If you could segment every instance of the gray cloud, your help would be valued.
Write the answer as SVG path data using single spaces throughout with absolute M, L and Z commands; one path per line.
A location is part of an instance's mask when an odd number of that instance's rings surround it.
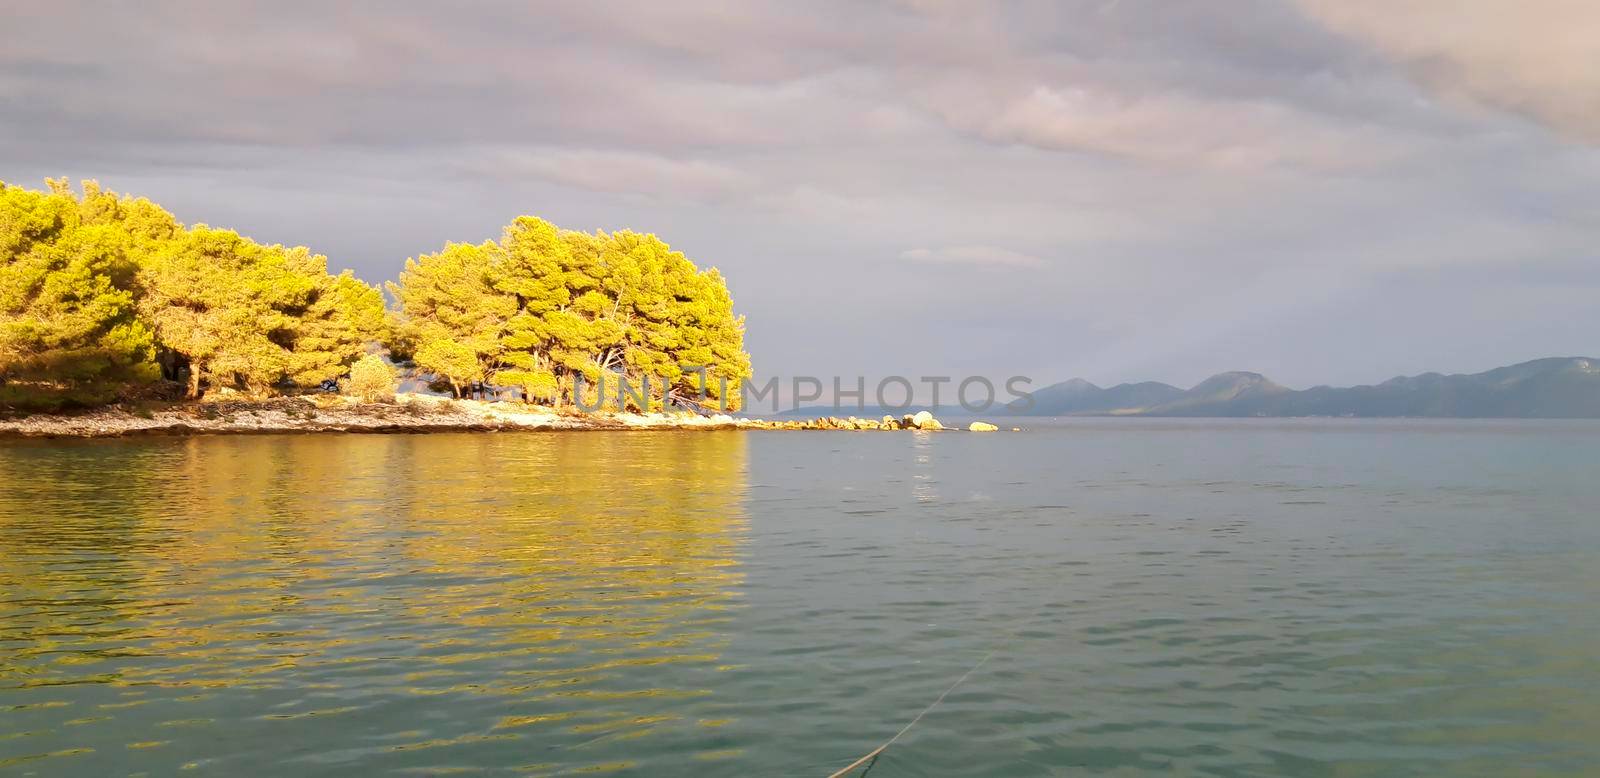
M 899 255 L 901 259 L 919 263 L 950 263 L 1029 268 L 1041 266 L 1045 263 L 1040 258 L 999 247 L 980 245 L 966 245 L 935 248 L 917 248 L 905 251 Z
M 325 4 L 49 3 L 14 13 L 0 32 L 0 179 L 31 184 L 44 175 L 87 176 L 159 199 L 186 220 L 232 225 L 264 240 L 306 243 L 374 281 L 394 276 L 403 259 L 451 240 L 484 240 L 517 213 L 537 213 L 567 227 L 651 230 L 730 278 L 759 368 L 768 372 L 1029 372 L 1045 378 L 1192 380 L 1222 368 L 1255 368 L 1291 384 L 1372 380 L 1391 368 L 1470 369 L 1553 352 L 1583 351 L 1600 320 L 1592 305 L 1568 310 L 1574 291 L 1600 288 L 1600 158 L 1591 144 L 1595 26 L 1470 2 L 1441 25 L 1458 4 L 1241 0 L 1227 6 L 1159 1 L 784 3 Z M 1484 305 L 1501 288 L 1517 306 Z M 1563 129 L 1552 136 L 1522 117 Z M 1527 45 L 1501 45 L 1495 30 Z
M 754 189 L 757 183 L 752 177 L 732 167 L 702 159 L 677 159 L 652 154 L 618 151 L 535 149 L 515 150 L 490 155 L 479 164 L 479 170 L 487 175 L 505 177 L 528 176 L 596 192 L 653 196 L 675 196 L 715 201 Z
M 1378 0 L 1299 0 L 1309 13 L 1329 27 L 1364 42 L 1402 64 L 1421 81 L 1445 94 L 1528 116 L 1561 131 L 1592 142 L 1600 139 L 1600 57 L 1595 55 L 1600 26 L 1600 6 L 1586 0 L 1539 0 L 1525 4 L 1492 0 L 1413 0 L 1404 4 Z

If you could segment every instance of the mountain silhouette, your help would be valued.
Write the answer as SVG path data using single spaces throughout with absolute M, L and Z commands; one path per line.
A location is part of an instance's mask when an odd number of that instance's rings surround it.
M 1301 416 L 1510 418 L 1600 418 L 1600 358 L 1562 357 L 1535 360 L 1474 374 L 1445 375 L 1436 373 L 1394 378 L 1380 384 L 1342 388 L 1322 386 L 1304 390 L 1288 389 L 1255 372 L 1221 372 L 1187 390 L 1156 382 L 1119 385 L 1104 389 L 1078 378 L 1034 391 L 1034 406 L 1026 416 L 1093 415 L 1188 416 L 1200 417 Z

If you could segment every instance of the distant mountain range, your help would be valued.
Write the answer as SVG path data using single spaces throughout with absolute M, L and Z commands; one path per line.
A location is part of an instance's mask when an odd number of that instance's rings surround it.
M 1033 391 L 1034 407 L 1025 413 L 1011 413 L 998 405 L 986 415 L 1069 416 L 1292 417 L 1600 418 L 1600 359 L 1579 357 L 1541 359 L 1475 374 L 1444 375 L 1436 373 L 1394 378 L 1380 384 L 1342 388 L 1322 386 L 1297 391 L 1277 384 L 1255 372 L 1220 373 L 1186 390 L 1159 382 L 1126 383 L 1104 388 L 1077 378 Z M 899 416 L 903 410 L 875 408 L 849 408 L 809 407 L 779 415 L 818 416 L 853 414 L 872 417 L 887 413 Z M 936 412 L 957 416 L 970 415 L 958 406 L 944 405 Z
M 1475 374 L 1453 375 L 1430 373 L 1412 377 L 1398 377 L 1377 385 L 1342 388 L 1323 386 L 1298 391 L 1281 386 L 1255 372 L 1220 373 L 1187 390 L 1153 381 L 1102 388 L 1078 378 L 1034 391 L 1035 406 L 1027 416 L 1114 415 L 1214 417 L 1292 417 L 1299 416 L 1513 418 L 1600 418 L 1600 358 L 1569 357 L 1541 359 Z

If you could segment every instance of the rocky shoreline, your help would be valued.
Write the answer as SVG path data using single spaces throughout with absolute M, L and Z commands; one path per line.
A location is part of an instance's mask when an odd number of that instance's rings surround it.
M 578 413 L 519 403 L 460 400 L 421 394 L 403 394 L 392 403 L 365 403 L 339 395 L 320 395 L 252 401 L 231 399 L 212 402 L 119 406 L 72 414 L 37 414 L 0 419 L 0 438 L 100 438 L 171 435 L 320 433 L 384 433 L 399 434 L 458 431 L 577 430 L 716 430 L 739 429 L 793 430 L 909 430 L 930 431 L 947 429 L 927 412 L 878 420 L 849 418 L 771 421 L 720 415 L 705 417 L 687 413 Z M 994 426 L 975 423 L 971 429 L 988 432 Z

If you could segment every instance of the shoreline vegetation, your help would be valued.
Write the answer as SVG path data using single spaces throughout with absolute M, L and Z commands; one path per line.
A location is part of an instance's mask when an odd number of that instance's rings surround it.
M 487 401 L 411 393 L 395 395 L 392 400 L 369 401 L 347 395 L 327 393 L 256 400 L 233 398 L 188 402 L 116 405 L 68 413 L 31 414 L 0 418 L 0 438 L 103 438 L 175 435 L 341 433 L 411 433 L 483 431 L 630 430 L 891 430 L 942 431 L 948 429 L 927 411 L 879 419 L 824 417 L 805 420 L 772 420 L 744 418 L 721 414 L 705 416 L 689 412 L 584 412 L 512 401 Z M 974 421 L 968 431 L 996 431 L 997 426 Z
M 462 400 L 506 400 L 555 408 L 598 408 L 603 382 L 642 389 L 621 399 L 615 411 L 646 416 L 679 407 L 739 409 L 738 386 L 752 375 L 743 326 L 724 279 L 716 268 L 701 269 L 652 233 L 565 230 L 537 217 L 519 216 L 493 242 L 457 243 L 407 259 L 397 279 L 378 288 L 347 272 L 330 273 L 328 259 L 304 247 L 260 244 L 231 230 L 182 223 L 150 200 L 115 194 L 86 179 L 80 196 L 64 179 L 48 179 L 45 192 L 0 183 L 0 416 L 83 411 L 153 401 L 198 401 L 237 397 L 258 402 L 334 391 L 367 402 L 393 401 L 402 380 Z
M 330 274 L 327 258 L 306 248 L 263 245 L 230 230 L 181 223 L 156 203 L 107 191 L 89 179 L 74 193 L 66 179 L 47 179 L 44 192 L 0 183 L 0 437 L 96 437 L 161 434 L 607 429 L 719 429 L 944 430 L 930 412 L 878 419 L 761 420 L 735 417 L 752 367 L 727 283 L 715 267 L 703 270 L 652 233 L 567 231 L 534 216 L 516 217 L 496 242 L 448 243 L 438 252 L 411 257 L 385 294 L 347 271 Z M 619 390 L 607 408 L 606 381 Z M 429 393 L 399 391 L 403 385 L 428 387 Z M 974 431 L 997 429 L 977 422 Z

